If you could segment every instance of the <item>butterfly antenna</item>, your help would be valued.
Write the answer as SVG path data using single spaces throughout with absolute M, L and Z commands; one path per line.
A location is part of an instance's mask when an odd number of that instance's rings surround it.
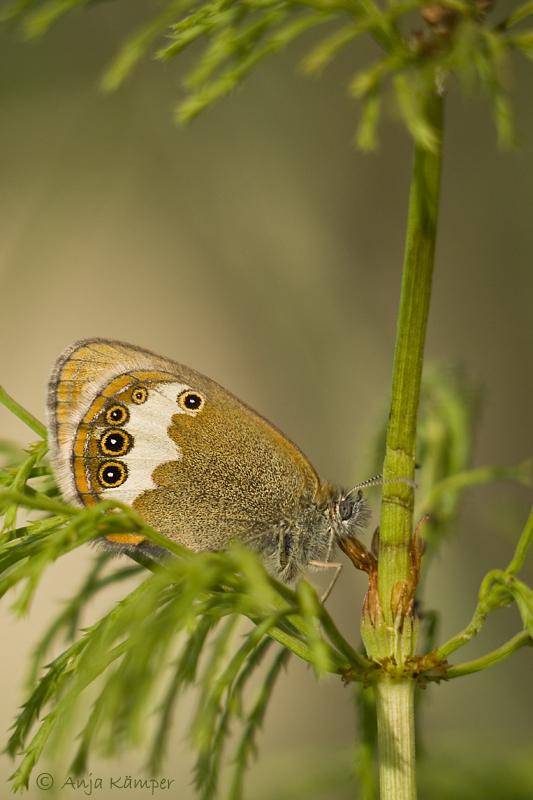
M 405 483 L 409 485 L 414 489 L 419 488 L 413 479 L 406 477 L 384 480 L 382 475 L 378 475 L 357 485 L 346 494 L 346 498 L 347 498 L 356 491 L 369 486 L 391 484 L 392 483 Z

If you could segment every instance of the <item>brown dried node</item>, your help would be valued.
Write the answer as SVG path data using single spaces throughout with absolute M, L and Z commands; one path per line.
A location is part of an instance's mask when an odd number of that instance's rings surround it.
M 439 3 L 434 3 L 425 6 L 421 10 L 421 16 L 431 29 L 433 33 L 439 36 L 449 36 L 453 31 L 459 19 L 458 12 Z

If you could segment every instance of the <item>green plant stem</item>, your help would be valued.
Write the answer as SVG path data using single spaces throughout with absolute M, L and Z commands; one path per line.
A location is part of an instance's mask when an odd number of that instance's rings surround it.
M 454 474 L 436 484 L 432 489 L 421 509 L 421 514 L 431 513 L 442 496 L 449 492 L 459 492 L 476 485 L 483 485 L 496 480 L 510 480 L 528 483 L 531 477 L 531 461 L 527 460 L 518 465 L 504 466 L 492 466 L 469 470 Z
M 516 548 L 514 556 L 505 573 L 510 576 L 515 576 L 522 567 L 529 549 L 533 540 L 533 507 Z
M 435 131 L 437 144 L 433 152 L 416 144 L 410 196 L 406 246 L 393 370 L 392 397 L 383 474 L 385 480 L 407 478 L 414 479 L 416 429 L 424 348 L 431 289 L 436 236 L 441 164 L 441 143 L 443 98 L 434 91 L 427 100 L 428 117 Z M 392 621 L 391 598 L 394 586 L 399 582 L 405 583 L 409 577 L 409 548 L 412 531 L 414 492 L 409 483 L 384 484 L 381 516 L 378 584 L 378 592 L 384 617 L 390 626 Z
M 490 603 L 486 597 L 478 603 L 470 623 L 459 633 L 435 651 L 435 658 L 439 661 L 446 659 L 450 654 L 465 644 L 476 635 L 484 624 L 487 614 L 491 608 Z
M 479 671 L 491 666 L 506 658 L 520 648 L 526 646 L 533 646 L 533 640 L 527 630 L 523 630 L 506 643 L 494 651 L 484 656 L 469 662 L 449 668 L 446 673 L 447 679 L 459 677 Z
M 416 800 L 414 705 L 414 694 L 415 684 L 413 680 L 408 678 L 394 679 L 386 678 L 375 683 L 374 687 L 376 700 L 380 770 L 380 787 L 381 797 L 392 800 Z
M 393 370 L 392 397 L 383 474 L 385 480 L 414 479 L 416 430 L 424 349 L 434 261 L 440 184 L 443 99 L 434 89 L 426 99 L 428 119 L 434 131 L 436 146 L 430 151 L 417 142 L 415 149 L 409 206 L 407 234 Z M 392 659 L 400 672 L 406 658 L 414 654 L 417 639 L 414 619 L 408 616 L 402 624 L 397 597 L 417 578 L 411 571 L 412 562 L 410 553 L 413 524 L 414 490 L 407 482 L 396 482 L 383 485 L 377 587 L 380 609 L 374 609 L 374 638 L 378 648 L 373 658 Z M 414 680 L 401 674 L 392 677 L 383 674 L 375 683 L 380 771 L 380 792 L 382 800 L 412 800 L 416 799 L 414 704 Z
M 43 439 L 46 439 L 47 435 L 47 431 L 45 426 L 31 414 L 21 406 L 0 386 L 0 402 Z
M 515 551 L 514 557 L 505 571 L 493 570 L 486 575 L 480 588 L 480 598 L 471 621 L 466 628 L 436 650 L 435 655 L 438 660 L 445 659 L 453 652 L 462 646 L 477 634 L 484 623 L 489 611 L 499 607 L 505 603 L 505 588 L 502 584 L 506 578 L 513 578 L 521 568 L 533 540 L 533 509 L 532 509 Z

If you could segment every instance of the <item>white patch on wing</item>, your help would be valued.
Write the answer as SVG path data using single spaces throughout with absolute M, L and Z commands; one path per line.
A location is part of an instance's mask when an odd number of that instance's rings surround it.
M 170 382 L 153 387 L 148 384 L 148 399 L 142 405 L 128 404 L 130 418 L 127 424 L 120 428 L 131 434 L 134 439 L 134 445 L 128 454 L 117 459 L 127 466 L 128 476 L 125 482 L 119 487 L 106 489 L 99 493 L 101 498 L 118 500 L 131 505 L 133 501 L 145 491 L 157 488 L 152 478 L 153 471 L 161 464 L 182 459 L 182 451 L 168 435 L 168 429 L 175 413 L 187 413 L 178 406 L 177 396 L 190 386 L 175 382 Z

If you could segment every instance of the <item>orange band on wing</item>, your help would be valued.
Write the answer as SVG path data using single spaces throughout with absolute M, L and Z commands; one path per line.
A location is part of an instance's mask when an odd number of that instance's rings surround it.
M 76 488 L 82 497 L 84 505 L 90 505 L 87 501 L 87 497 L 92 495 L 91 487 L 88 482 L 88 478 L 86 470 L 86 460 L 82 457 L 75 457 L 73 461 L 74 476 Z M 95 497 L 95 502 L 98 500 Z
M 101 395 L 106 398 L 112 397 L 115 394 L 124 389 L 133 383 L 132 376 L 127 373 L 120 375 L 114 379 L 102 390 Z
M 137 545 L 141 543 L 147 539 L 144 536 L 131 533 L 119 533 L 115 534 L 109 534 L 105 535 L 105 538 L 111 541 L 123 544 L 132 544 Z
M 164 381 L 162 382 L 176 381 L 176 377 L 170 374 L 165 372 L 153 371 L 134 371 L 130 372 L 131 376 L 140 381 L 157 382 Z
M 86 447 L 87 439 L 89 431 L 89 427 L 86 423 L 81 423 L 76 434 L 73 447 L 73 455 L 76 457 L 84 457 L 86 453 Z
M 91 423 L 97 415 L 102 409 L 106 405 L 107 399 L 102 396 L 97 396 L 91 405 L 83 420 L 87 424 Z

